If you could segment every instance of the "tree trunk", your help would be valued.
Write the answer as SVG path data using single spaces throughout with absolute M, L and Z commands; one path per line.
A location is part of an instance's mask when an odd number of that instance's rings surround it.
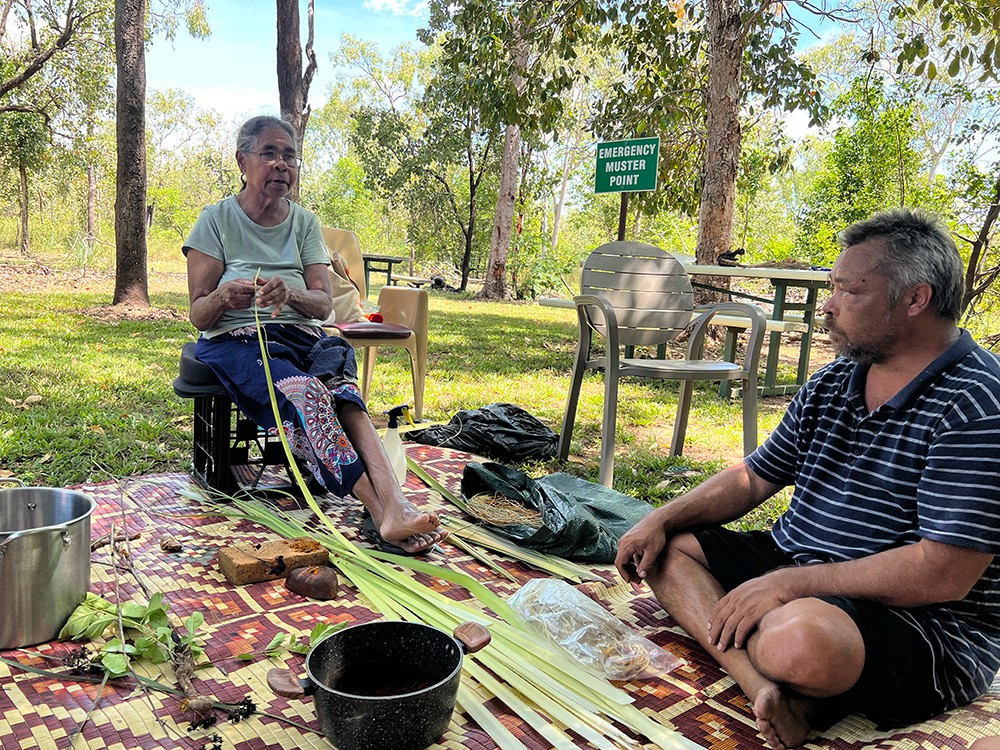
M 473 244 L 477 212 L 475 204 L 475 194 L 478 184 L 473 178 L 470 172 L 470 194 L 468 218 L 468 222 L 463 232 L 464 236 L 465 244 L 462 261 L 459 291 L 466 291 L 468 287 L 468 283 L 470 275 L 471 257 L 473 248 Z
M 507 260 L 518 184 L 519 162 L 521 137 L 519 124 L 508 124 L 505 129 L 500 184 L 495 212 L 490 251 L 485 276 L 484 287 L 478 297 L 485 299 L 504 299 L 509 297 L 506 280 Z M 526 81 L 522 73 L 526 66 L 529 52 L 529 42 L 517 28 L 511 54 L 512 84 L 519 94 L 524 92 Z M 514 23 L 520 25 L 519 16 Z
M 116 279 L 113 303 L 149 306 L 146 234 L 146 178 L 145 103 L 146 77 L 144 51 L 146 12 L 145 0 L 115 0 L 115 46 L 117 73 L 116 115 L 117 155 L 117 179 L 115 209 L 116 255 Z
M 20 210 L 19 233 L 18 242 L 21 254 L 25 256 L 30 255 L 29 226 L 29 217 L 27 169 L 23 163 L 19 165 L 19 196 Z
M 561 221 L 561 215 L 565 205 L 568 186 L 572 173 L 578 162 L 576 155 L 580 145 L 584 126 L 584 113 L 588 110 L 582 93 L 576 104 L 577 108 L 577 115 L 574 128 L 572 145 L 565 149 L 562 173 L 558 197 L 554 204 L 551 246 L 554 255 L 556 252 Z
M 980 267 L 990 245 L 993 233 L 993 227 L 1000 216 L 1000 177 L 993 186 L 993 195 L 982 225 L 975 239 L 971 244 L 971 249 L 965 277 L 965 292 L 962 303 L 962 315 L 973 312 L 976 300 L 993 285 L 1000 273 L 1000 269 L 995 268 L 985 274 L 981 273 Z
M 94 164 L 89 164 L 86 171 L 87 177 L 87 210 L 86 214 L 87 218 L 86 240 L 88 244 L 88 250 L 92 249 L 93 244 L 96 240 L 97 218 L 97 183 L 96 170 Z
M 490 252 L 485 275 L 484 287 L 479 296 L 485 299 L 505 299 L 509 297 L 506 275 L 508 253 L 512 228 L 519 172 L 520 138 L 520 128 L 516 125 L 508 125 L 505 130 L 503 152 L 501 166 L 501 179 L 495 212 Z
M 708 38 L 708 73 L 706 91 L 706 141 L 696 254 L 698 264 L 718 265 L 719 255 L 731 249 L 735 204 L 735 186 L 740 154 L 741 129 L 739 119 L 741 95 L 741 65 L 745 42 L 742 32 L 739 0 L 716 0 L 708 4 L 707 30 Z M 705 281 L 713 286 L 726 287 L 724 278 L 708 277 Z M 699 301 L 718 299 L 718 295 L 707 295 L 709 299 L 702 299 L 699 294 Z
M 280 112 L 282 118 L 291 124 L 296 132 L 299 150 L 302 154 L 305 133 L 311 110 L 308 104 L 309 89 L 317 67 L 316 57 L 313 49 L 314 35 L 314 0 L 308 1 L 308 34 L 305 52 L 308 62 L 304 72 L 302 66 L 302 49 L 300 43 L 300 20 L 298 0 L 276 0 L 277 20 L 277 74 Z M 299 197 L 299 184 L 297 180 L 292 190 L 291 198 L 297 201 Z

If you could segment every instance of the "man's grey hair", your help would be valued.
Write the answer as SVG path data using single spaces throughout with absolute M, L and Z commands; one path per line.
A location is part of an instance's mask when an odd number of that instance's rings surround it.
M 887 280 L 888 302 L 893 305 L 899 302 L 906 290 L 920 283 L 927 283 L 932 289 L 931 310 L 940 317 L 957 322 L 961 316 L 961 308 L 964 292 L 964 274 L 963 263 L 955 243 L 950 233 L 937 217 L 919 209 L 899 208 L 874 214 L 871 218 L 846 228 L 839 236 L 841 247 L 846 248 L 872 240 L 883 240 L 883 251 L 874 269 Z
M 260 115 L 249 119 L 241 127 L 238 133 L 236 145 L 239 152 L 250 153 L 256 150 L 258 137 L 266 128 L 279 128 L 284 130 L 290 138 L 294 147 L 298 149 L 296 132 L 290 123 L 277 117 L 266 115 Z

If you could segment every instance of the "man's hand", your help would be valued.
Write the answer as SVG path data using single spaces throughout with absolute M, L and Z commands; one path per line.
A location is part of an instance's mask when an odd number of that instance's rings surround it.
M 784 568 L 745 582 L 728 593 L 717 604 L 709 626 L 709 640 L 724 652 L 730 645 L 738 649 L 743 648 L 747 640 L 758 626 L 765 615 L 797 597 L 788 586 L 795 574 L 795 568 Z
M 633 584 L 641 582 L 666 548 L 667 536 L 664 528 L 655 512 L 648 515 L 634 527 L 623 535 L 619 541 L 615 564 L 620 574 L 625 581 Z

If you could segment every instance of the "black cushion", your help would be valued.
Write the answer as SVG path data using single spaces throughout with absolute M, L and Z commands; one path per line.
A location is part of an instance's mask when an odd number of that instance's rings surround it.
M 179 376 L 172 382 L 176 394 L 185 398 L 195 398 L 205 396 L 227 396 L 227 392 L 209 366 L 199 360 L 195 353 L 196 345 L 193 341 L 183 345 L 179 367 Z

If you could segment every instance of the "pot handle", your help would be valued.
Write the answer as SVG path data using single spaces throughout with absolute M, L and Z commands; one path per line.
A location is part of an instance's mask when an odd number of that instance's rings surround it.
M 468 621 L 457 626 L 453 632 L 453 636 L 463 645 L 465 653 L 474 653 L 480 650 L 489 644 L 492 636 L 489 630 L 481 624 L 472 621 Z
M 23 487 L 26 485 L 23 481 L 13 477 L 0 477 L 0 484 L 12 484 L 19 487 Z
M 27 529 L 13 532 L 0 539 L 0 552 L 2 552 L 2 548 L 17 539 L 40 533 L 59 533 L 63 547 L 69 547 L 72 543 L 72 539 L 68 532 L 69 527 L 76 521 L 56 526 Z
M 279 696 L 294 699 L 300 699 L 306 696 L 313 695 L 316 691 L 316 684 L 307 677 L 299 679 L 292 670 L 276 668 L 270 670 L 267 674 L 267 683 L 272 692 Z

